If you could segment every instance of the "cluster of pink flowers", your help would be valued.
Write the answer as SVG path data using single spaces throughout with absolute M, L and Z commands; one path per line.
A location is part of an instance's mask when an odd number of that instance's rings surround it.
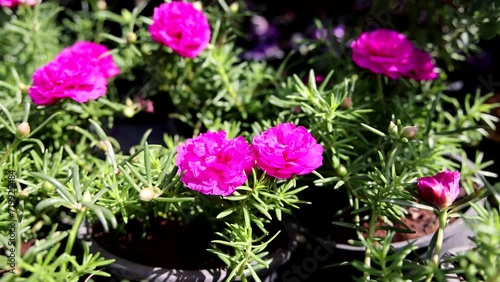
M 120 70 L 113 60 L 107 47 L 92 42 L 80 41 L 73 45 L 62 50 L 56 57 L 56 58 L 45 65 L 37 69 L 33 75 L 33 84 L 29 89 L 29 94 L 34 103 L 38 105 L 50 105 L 55 103 L 62 99 L 68 98 L 81 103 L 96 99 L 106 94 L 108 79 L 119 74 Z
M 374 31 L 364 33 L 351 44 L 353 61 L 360 67 L 368 69 L 374 73 L 383 74 L 393 79 L 401 77 L 405 77 L 417 80 L 435 80 L 438 76 L 431 57 L 428 53 L 415 47 L 404 35 L 392 30 L 383 29 L 379 29 Z
M 25 5 L 33 6 L 42 1 L 40 0 L 0 0 L 0 6 L 10 8 L 14 8 L 18 6 Z
M 169 47 L 174 51 L 183 57 L 194 58 L 206 48 L 210 40 L 211 34 L 210 26 L 207 18 L 203 13 L 194 7 L 192 3 L 179 1 L 170 2 L 162 4 L 154 9 L 153 22 L 149 27 L 149 32 L 153 40 Z
M 426 202 L 433 205 L 437 208 L 442 209 L 447 207 L 453 203 L 460 193 L 460 172 L 453 172 L 446 170 L 433 176 L 419 178 L 417 184 L 418 192 L 421 198 Z
M 287 179 L 295 175 L 302 175 L 310 173 L 322 165 L 322 158 L 323 148 L 304 127 L 295 125 L 291 123 L 284 123 L 271 128 L 255 136 L 251 145 L 246 142 L 242 136 L 227 140 L 225 131 L 203 133 L 192 139 L 188 139 L 184 144 L 178 147 L 178 153 L 175 164 L 179 167 L 179 174 L 183 174 L 181 181 L 190 189 L 209 195 L 219 195 L 226 196 L 232 194 L 236 189 L 247 181 L 247 176 L 255 165 L 271 176 L 282 179 Z

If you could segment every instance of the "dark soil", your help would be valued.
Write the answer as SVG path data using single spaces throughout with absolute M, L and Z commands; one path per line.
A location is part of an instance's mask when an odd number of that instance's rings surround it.
M 172 221 L 162 218 L 153 218 L 148 221 L 147 228 L 142 221 L 131 220 L 125 225 L 124 232 L 119 232 L 115 230 L 105 233 L 101 226 L 96 224 L 92 228 L 93 239 L 101 246 L 113 254 L 133 262 L 145 265 L 173 269 L 195 270 L 200 269 L 212 269 L 226 266 L 215 254 L 210 253 L 207 249 L 212 248 L 211 240 L 220 239 L 214 232 L 208 221 L 203 219 L 196 220 L 187 225 L 176 221 Z M 269 234 L 273 235 L 279 230 L 283 231 L 270 243 L 269 248 L 271 254 L 287 248 L 290 240 L 281 223 L 280 222 L 268 226 Z M 222 230 L 222 224 L 214 229 Z

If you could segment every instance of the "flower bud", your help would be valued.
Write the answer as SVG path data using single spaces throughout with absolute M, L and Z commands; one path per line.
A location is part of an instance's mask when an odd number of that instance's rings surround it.
M 130 107 L 126 107 L 123 112 L 123 113 L 126 117 L 131 118 L 135 115 L 135 111 L 134 108 Z
M 388 131 L 389 135 L 390 136 L 394 138 L 399 138 L 398 126 L 392 121 L 391 121 L 389 125 Z
M 30 123 L 24 122 L 23 122 L 19 124 L 17 128 L 17 136 L 23 138 L 29 135 L 31 131 L 29 124 Z
M 350 97 L 346 97 L 342 103 L 341 106 L 344 109 L 351 109 L 353 105 L 352 100 L 352 98 Z
M 133 44 L 137 42 L 137 37 L 136 33 L 132 32 L 128 32 L 126 35 L 126 39 L 129 44 Z
M 233 2 L 229 7 L 230 11 L 233 13 L 237 13 L 239 10 L 239 6 L 238 2 Z
M 149 188 L 144 188 L 140 191 L 139 196 L 140 200 L 148 202 L 154 199 L 155 197 L 155 192 L 153 188 L 147 187 Z
M 24 198 L 28 198 L 29 194 L 29 192 L 26 188 L 22 190 L 19 192 L 19 197 Z
M 107 8 L 107 4 L 105 0 L 98 0 L 97 3 L 97 9 L 101 11 L 106 10 Z
M 431 177 L 423 177 L 418 180 L 417 184 L 418 192 L 421 198 L 426 202 L 433 205 L 437 208 L 442 209 L 447 207 L 453 203 L 458 196 L 460 192 L 460 172 L 453 172 L 446 170 Z
M 55 191 L 55 187 L 50 182 L 46 181 L 45 180 L 42 184 L 42 190 L 46 193 L 50 193 Z
M 418 131 L 418 127 L 414 126 L 404 126 L 401 132 L 401 136 L 408 139 L 409 140 L 413 140 L 416 138 Z
M 83 195 L 82 202 L 87 203 L 91 203 L 92 201 L 92 197 L 89 191 L 85 191 Z
M 339 165 L 336 169 L 335 167 L 336 174 L 340 177 L 344 177 L 346 176 L 348 172 L 345 166 L 341 165 Z

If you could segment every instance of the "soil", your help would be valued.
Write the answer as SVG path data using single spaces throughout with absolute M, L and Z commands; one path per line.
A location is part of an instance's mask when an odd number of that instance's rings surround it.
M 173 221 L 162 218 L 153 218 L 148 221 L 148 227 L 145 227 L 144 222 L 137 220 L 129 220 L 122 233 L 112 229 L 108 234 L 98 224 L 92 225 L 92 235 L 95 242 L 113 254 L 133 262 L 145 265 L 170 269 L 182 269 L 187 270 L 210 269 L 226 266 L 218 257 L 206 250 L 214 246 L 209 242 L 215 239 L 221 239 L 214 232 L 208 221 L 203 219 L 196 220 L 187 225 L 177 221 Z M 270 253 L 272 254 L 288 247 L 289 239 L 286 232 L 282 231 L 269 246 Z M 270 225 L 268 229 L 272 235 L 283 226 L 280 221 L 279 224 Z M 214 229 L 222 229 L 222 223 Z

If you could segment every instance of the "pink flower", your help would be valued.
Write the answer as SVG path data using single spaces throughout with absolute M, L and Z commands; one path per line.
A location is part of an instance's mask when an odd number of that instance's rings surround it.
M 284 123 L 271 128 L 254 137 L 252 147 L 255 152 L 256 156 L 257 165 L 268 174 L 276 178 L 285 179 L 292 177 L 294 175 L 303 175 L 311 172 L 322 165 L 322 157 L 323 149 L 305 127 L 297 126 L 291 123 Z
M 194 58 L 205 49 L 209 42 L 211 34 L 210 27 L 207 19 L 203 13 L 195 8 L 192 3 L 186 2 L 175 1 L 162 4 L 154 9 L 153 20 L 153 24 L 150 25 L 149 29 L 152 39 L 169 47 L 180 55 L 189 58 Z
M 9 8 L 14 8 L 20 5 L 26 5 L 33 6 L 42 1 L 40 0 L 0 0 L 0 6 L 6 7 Z
M 407 73 L 414 68 L 414 60 L 413 55 L 414 46 L 408 41 L 404 35 L 392 30 L 383 29 L 379 29 L 374 31 L 364 33 L 351 44 L 353 61 L 359 66 L 370 70 L 375 73 L 386 75 L 393 79 L 400 77 Z
M 419 49 L 414 49 L 414 68 L 409 71 L 405 76 L 406 76 L 415 80 L 434 80 L 438 77 L 438 73 L 435 70 L 436 66 L 432 63 L 432 57 L 428 53 L 424 51 Z
M 63 56 L 50 62 L 36 70 L 33 76 L 33 84 L 29 89 L 29 94 L 35 104 L 42 105 L 48 105 L 53 104 L 64 98 L 72 99 L 80 103 L 86 102 L 89 100 L 94 100 L 104 95 L 107 89 L 107 80 L 98 68 L 88 62 L 85 58 L 76 56 L 75 57 Z
M 421 198 L 428 203 L 433 205 L 438 208 L 442 209 L 447 207 L 453 203 L 453 202 L 458 196 L 460 192 L 460 188 L 459 184 L 460 178 L 460 172 L 453 172 L 446 170 L 431 177 L 423 177 L 419 179 L 417 184 L 418 192 Z
M 73 57 L 76 56 L 80 56 L 84 57 L 89 60 L 89 63 L 95 64 L 101 71 L 106 78 L 110 78 L 116 76 L 120 73 L 120 70 L 113 60 L 113 57 L 109 54 L 109 50 L 106 46 L 92 42 L 84 41 L 79 41 L 72 45 L 62 50 L 58 55 L 58 57 L 65 56 Z
M 226 137 L 226 132 L 222 130 L 218 132 L 208 132 L 200 135 L 193 139 L 189 139 L 177 149 L 178 153 L 176 160 L 176 164 L 179 168 L 179 174 L 184 173 L 181 180 L 186 186 L 193 190 L 209 195 L 219 195 L 226 196 L 231 194 L 240 186 L 246 182 L 248 174 L 255 164 L 255 159 L 248 143 L 241 137 L 228 140 Z

